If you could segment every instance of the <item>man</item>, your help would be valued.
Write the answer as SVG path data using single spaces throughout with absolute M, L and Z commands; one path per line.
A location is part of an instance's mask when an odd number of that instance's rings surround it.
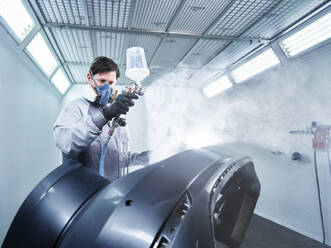
M 96 172 L 100 174 L 100 168 L 103 176 L 112 181 L 120 177 L 129 166 L 135 164 L 148 164 L 148 152 L 139 153 L 132 153 L 128 151 L 128 145 L 129 139 L 126 127 L 117 127 L 108 143 L 107 138 L 113 119 L 127 113 L 134 104 L 133 100 L 138 99 L 137 95 L 130 93 L 125 93 L 119 94 L 111 104 L 108 103 L 117 80 L 120 74 L 117 64 L 109 58 L 101 56 L 95 59 L 92 63 L 87 77 L 88 83 L 85 87 L 83 93 L 83 97 L 71 102 L 64 107 L 57 120 L 54 126 L 54 134 L 57 146 L 62 152 L 63 162 L 70 160 L 74 160 L 79 162 Z M 105 146 L 105 152 L 103 162 L 104 166 L 99 167 L 103 146 Z

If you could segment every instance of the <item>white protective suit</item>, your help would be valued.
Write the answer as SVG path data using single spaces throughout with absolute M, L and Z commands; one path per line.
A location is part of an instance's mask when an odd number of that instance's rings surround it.
M 106 121 L 101 112 L 102 107 L 98 104 L 94 102 L 96 97 L 90 85 L 86 85 L 83 97 L 75 100 L 65 105 L 54 125 L 53 130 L 57 147 L 61 150 L 64 163 L 68 160 L 74 160 L 79 162 L 98 173 L 100 157 L 103 145 L 107 138 L 109 130 L 111 126 L 111 121 Z M 130 165 L 141 164 L 146 164 L 148 161 L 144 153 L 131 153 L 128 148 L 129 137 L 127 127 L 117 127 L 114 132 L 108 144 L 104 160 L 104 176 L 112 181 L 123 175 Z

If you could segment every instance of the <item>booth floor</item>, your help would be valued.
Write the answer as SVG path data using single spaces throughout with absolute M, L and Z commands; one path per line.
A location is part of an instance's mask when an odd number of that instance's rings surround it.
M 330 246 L 325 245 L 315 240 L 309 238 L 287 228 L 277 224 L 259 216 L 255 215 L 252 218 L 252 219 L 241 248 L 330 248 Z

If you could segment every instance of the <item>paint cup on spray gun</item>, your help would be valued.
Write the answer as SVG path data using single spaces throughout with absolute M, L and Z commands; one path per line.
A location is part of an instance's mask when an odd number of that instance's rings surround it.
M 140 83 L 150 74 L 147 64 L 145 55 L 144 50 L 142 47 L 132 47 L 127 49 L 126 54 L 126 70 L 125 75 L 132 80 L 137 83 Z
M 126 70 L 125 75 L 133 81 L 132 86 L 126 86 L 124 90 L 121 91 L 124 93 L 134 93 L 140 96 L 144 95 L 144 90 L 141 85 L 141 81 L 146 78 L 149 74 L 150 73 L 147 64 L 145 55 L 144 50 L 142 47 L 132 47 L 127 49 L 126 54 Z M 117 90 L 116 90 L 113 95 L 111 100 L 110 103 L 114 101 L 117 96 L 118 92 Z
M 141 47 L 132 47 L 127 49 L 126 54 L 126 70 L 125 75 L 129 78 L 134 81 L 134 83 L 132 87 L 132 91 L 137 94 L 139 95 L 143 95 L 144 91 L 141 85 L 142 80 L 143 80 L 148 76 L 150 72 L 148 68 L 144 51 L 145 50 Z

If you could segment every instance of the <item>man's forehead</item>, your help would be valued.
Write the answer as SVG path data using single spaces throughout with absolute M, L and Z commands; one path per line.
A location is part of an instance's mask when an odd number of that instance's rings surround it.
M 99 77 L 103 77 L 112 76 L 112 75 L 116 76 L 116 71 L 110 71 L 106 72 L 98 73 L 95 75 L 101 76 Z

